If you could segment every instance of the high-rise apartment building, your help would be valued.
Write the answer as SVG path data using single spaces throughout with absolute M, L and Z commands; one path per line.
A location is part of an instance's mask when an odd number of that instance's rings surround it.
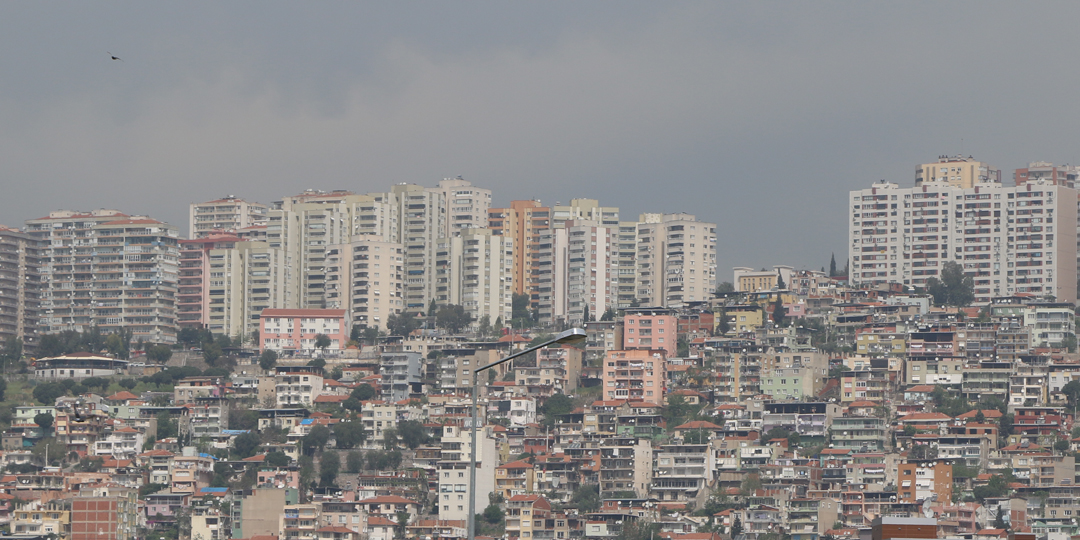
M 268 207 L 262 204 L 249 202 L 230 195 L 224 198 L 200 203 L 191 203 L 189 210 L 189 238 L 193 239 L 204 237 L 216 232 L 220 233 L 227 232 L 234 233 L 241 229 L 257 225 L 265 225 L 267 221 Z
M 1001 184 L 1001 172 L 985 163 L 976 161 L 971 157 L 942 155 L 935 163 L 922 164 L 917 167 L 915 185 L 920 187 L 923 183 L 936 182 L 945 183 L 953 187 L 966 188 L 989 184 Z
M 441 239 L 437 245 L 435 278 L 435 302 L 442 305 L 449 304 L 460 305 L 477 320 L 487 316 L 490 324 L 499 319 L 510 321 L 512 314 L 513 282 L 512 267 L 512 239 L 494 234 L 490 229 L 462 229 L 457 236 Z
M 637 246 L 637 222 L 620 222 L 618 226 L 617 265 L 618 282 L 617 289 L 617 307 L 621 309 L 631 307 L 636 300 Z
M 171 343 L 175 341 L 176 315 L 175 297 L 178 283 L 178 230 L 170 225 L 146 217 L 130 217 L 114 210 L 99 210 L 91 212 L 56 211 L 46 217 L 26 221 L 28 233 L 44 246 L 42 267 L 43 285 L 40 331 L 84 330 L 95 325 L 107 333 L 124 328 L 133 331 L 133 337 L 153 343 Z
M 926 182 L 912 188 L 902 188 L 892 183 L 877 183 L 868 189 L 852 191 L 849 196 L 849 258 L 852 282 L 858 284 L 898 283 L 914 287 L 925 287 L 927 278 L 939 276 L 945 262 L 957 262 L 974 280 L 976 303 L 988 302 L 992 297 L 1024 293 L 1040 296 L 1052 296 L 1059 301 L 1075 302 L 1077 271 L 1077 190 L 1040 180 L 1013 187 L 993 183 L 962 189 L 944 181 Z
M 392 193 L 397 196 L 401 226 L 401 230 L 397 241 L 402 244 L 405 250 L 406 285 L 405 294 L 405 310 L 413 312 L 421 312 L 426 310 L 429 302 L 435 295 L 434 275 L 436 260 L 436 248 L 439 240 L 448 236 L 446 226 L 446 202 L 441 191 L 437 188 L 432 189 L 412 184 L 401 184 L 392 187 Z
M 210 275 L 210 250 L 217 246 L 233 245 L 240 240 L 237 236 L 226 234 L 218 234 L 196 239 L 179 241 L 179 260 L 177 304 L 177 322 L 180 327 L 208 328 L 210 323 L 209 291 L 211 282 Z M 223 271 L 214 278 L 215 287 L 225 287 Z M 225 301 L 232 298 L 222 298 L 220 309 L 232 309 L 239 306 L 230 301 L 226 307 Z
M 178 299 L 178 326 L 203 327 L 218 335 L 239 336 L 246 339 L 259 329 L 259 318 L 263 309 L 279 307 L 285 292 L 282 250 L 269 247 L 267 242 L 248 241 L 236 236 L 226 234 L 199 239 L 181 241 L 180 281 Z
M 1056 166 L 1048 162 L 1030 162 L 1027 168 L 1017 169 L 1014 172 L 1014 183 L 1018 186 L 1028 182 L 1043 180 L 1047 183 L 1073 188 L 1076 189 L 1076 182 L 1080 174 L 1080 167 L 1074 166 Z
M 493 208 L 489 210 L 489 226 L 496 234 L 511 238 L 513 242 L 513 266 L 514 294 L 529 294 L 531 307 L 535 308 L 539 306 L 538 275 L 541 255 L 540 250 L 541 234 L 551 228 L 551 209 L 534 200 L 515 200 L 506 208 Z
M 637 228 L 637 298 L 641 306 L 652 307 L 680 307 L 689 302 L 710 300 L 716 287 L 716 223 L 698 222 L 694 215 L 680 213 L 676 214 L 641 214 Z
M 446 221 L 444 227 L 447 232 L 463 229 L 487 228 L 492 193 L 490 189 L 478 188 L 459 176 L 442 180 L 434 190 L 441 194 L 445 203 L 445 210 Z
M 568 231 L 564 228 L 550 228 L 540 231 L 538 245 L 538 255 L 536 265 L 536 279 L 537 313 L 542 324 L 550 324 L 558 320 L 565 320 L 568 288 Z
M 400 313 L 404 308 L 404 251 L 400 243 L 382 241 L 376 237 L 356 236 L 352 242 L 330 246 L 326 278 L 327 308 L 345 309 L 352 324 L 386 330 L 387 317 Z
M 31 349 L 36 343 L 36 337 L 40 316 L 40 305 L 41 285 L 40 268 L 42 256 L 40 242 L 31 236 L 16 229 L 0 226 L 0 344 L 15 338 Z
M 151 343 L 174 343 L 176 339 L 176 295 L 178 283 L 179 236 L 177 228 L 153 219 L 134 217 L 100 224 L 94 228 L 97 243 L 92 259 L 91 293 L 96 305 L 91 306 L 95 325 L 105 332 L 112 332 L 124 329 L 131 331 L 134 340 L 142 339 Z
M 596 199 L 580 199 L 572 199 L 570 205 L 562 205 L 556 204 L 552 209 L 551 227 L 564 228 L 568 221 L 574 221 L 587 220 L 599 222 L 602 226 L 615 227 L 619 226 L 619 207 L 602 207 Z
M 94 301 L 87 285 L 92 282 L 92 257 L 96 244 L 93 229 L 98 224 L 128 217 L 116 210 L 96 210 L 91 212 L 55 211 L 44 217 L 26 221 L 27 233 L 43 245 L 42 262 L 40 269 L 42 280 L 40 333 L 55 333 L 63 330 L 89 328 L 93 323 L 89 310 Z
M 284 271 L 287 291 L 281 305 L 288 307 L 306 309 L 319 309 L 326 307 L 325 288 L 326 263 L 329 246 L 350 242 L 354 235 L 371 235 L 385 239 L 393 239 L 398 232 L 396 216 L 400 215 L 392 194 L 357 195 L 347 191 L 326 192 L 309 190 L 301 194 L 278 201 L 269 213 L 267 236 L 269 247 L 283 249 L 285 258 Z

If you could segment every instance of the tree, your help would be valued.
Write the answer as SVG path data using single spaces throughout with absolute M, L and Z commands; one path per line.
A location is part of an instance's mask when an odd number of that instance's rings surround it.
M 589 512 L 596 512 L 600 507 L 601 500 L 598 484 L 580 484 L 574 491 L 571 498 L 571 504 L 577 507 L 579 513 L 582 514 Z
M 1008 490 L 1008 484 L 1006 479 L 1001 475 L 997 474 L 992 476 L 986 485 L 982 486 L 976 486 L 973 491 L 974 498 L 981 503 L 987 498 L 992 498 L 1001 497 L 1007 494 Z
M 473 321 L 472 315 L 466 312 L 464 306 L 460 305 L 446 305 L 441 307 L 436 315 L 436 324 L 440 327 L 444 328 L 452 334 L 459 333 Z
M 582 321 L 583 324 L 590 321 L 590 309 L 587 303 L 584 306 L 583 312 Z
M 909 458 L 915 460 L 933 460 L 937 459 L 938 453 L 938 447 L 925 444 L 919 444 L 912 447 L 909 452 Z
M 203 345 L 203 357 L 207 365 L 214 366 L 221 357 L 223 353 L 221 346 L 215 342 L 208 342 Z
M 320 350 L 325 354 L 326 349 L 332 345 L 332 341 L 328 335 L 322 334 L 317 334 L 315 340 L 315 347 Z
M 34 416 L 34 423 L 38 425 L 42 430 L 46 432 L 50 431 L 52 427 L 54 422 L 54 418 L 52 414 L 47 412 L 39 413 Z
M 719 335 L 726 335 L 730 330 L 730 322 L 725 310 L 721 309 L 717 315 L 718 319 L 717 324 L 717 328 L 716 330 Z
M 773 306 L 772 320 L 776 326 L 785 326 L 787 320 L 786 313 L 786 309 L 783 304 L 782 297 L 779 293 L 777 296 Z
M 520 294 L 514 293 L 512 297 L 512 319 L 530 319 L 530 314 L 529 310 L 531 301 L 529 294 Z
M 310 429 L 309 433 L 305 435 L 301 438 L 301 448 L 304 453 L 309 455 L 313 454 L 316 449 L 324 448 L 330 436 L 330 429 L 323 425 L 316 425 Z
M 22 358 L 23 348 L 23 344 L 21 340 L 13 336 L 6 341 L 5 341 L 2 349 L 0 349 L 0 361 L 5 368 L 9 365 L 19 362 Z
M 320 462 L 320 485 L 324 487 L 328 487 L 333 485 L 339 472 L 340 466 L 340 459 L 337 452 L 333 451 L 328 451 L 323 453 Z
M 344 449 L 356 448 L 365 440 L 366 434 L 362 423 L 358 421 L 343 421 L 334 424 L 333 432 L 337 448 Z
M 777 291 L 784 290 L 788 287 L 787 286 L 781 274 L 777 274 Z
M 427 312 L 427 317 L 432 317 L 436 315 L 438 308 L 436 301 L 433 297 L 429 304 Z
M 154 345 L 146 349 L 146 353 L 147 359 L 153 362 L 161 364 L 165 364 L 172 357 L 172 350 L 169 346 L 163 345 Z
M 1070 353 L 1075 353 L 1077 350 L 1077 336 L 1073 333 L 1066 333 L 1060 347 L 1066 349 Z
M 138 385 L 138 381 L 132 378 L 125 378 L 118 382 L 119 386 L 129 391 L 133 389 Z
M 374 388 L 369 384 L 365 383 L 358 386 L 352 391 L 351 396 L 359 401 L 367 401 L 373 399 L 376 393 Z
M 430 441 L 430 437 L 421 422 L 416 420 L 406 420 L 397 423 L 397 430 L 402 442 L 410 449 L 414 449 Z
M 55 405 L 56 399 L 66 394 L 66 389 L 58 383 L 44 383 L 36 386 L 32 393 L 34 399 L 46 405 Z
M 962 266 L 954 261 L 948 261 L 943 265 L 940 278 L 932 277 L 926 280 L 926 289 L 934 298 L 935 304 L 961 307 L 969 305 L 974 299 L 974 281 L 972 277 L 964 274 Z
M 749 473 L 744 479 L 740 488 L 741 494 L 745 496 L 751 496 L 756 493 L 757 490 L 761 489 L 762 485 L 760 477 L 757 473 Z
M 505 516 L 505 514 L 498 504 L 489 504 L 483 512 L 482 517 L 487 523 L 494 525 L 501 523 Z
M 420 325 L 413 314 L 408 312 L 397 314 L 392 314 L 387 317 L 386 323 L 387 329 L 390 335 L 401 336 L 407 336 L 417 329 Z
M 491 332 L 491 320 L 489 315 L 485 314 L 479 319 L 478 324 L 478 331 L 481 336 L 488 336 Z
M 264 462 L 267 465 L 275 467 L 286 467 L 291 463 L 291 459 L 285 454 L 279 451 L 274 451 L 266 454 Z
M 261 438 L 255 433 L 249 432 L 238 435 L 233 442 L 233 447 L 235 454 L 241 458 L 247 458 L 255 455 L 262 444 Z
M 724 281 L 718 284 L 716 290 L 717 295 L 727 294 L 735 292 L 735 288 L 733 283 Z
M 1070 441 L 1066 440 L 1059 440 L 1054 443 L 1053 447 L 1055 451 L 1061 454 L 1064 454 L 1070 450 L 1071 446 Z
M 392 428 L 383 430 L 383 445 L 385 449 L 390 450 L 396 448 L 399 438 L 396 430 Z
M 740 517 L 736 515 L 731 527 L 731 538 L 735 538 L 743 532 L 743 528 Z
M 261 354 L 259 358 L 259 367 L 265 371 L 269 371 L 273 370 L 277 363 L 278 357 L 277 353 L 274 350 L 266 349 Z
M 833 277 L 837 276 L 837 268 L 835 256 L 834 252 L 831 256 L 829 268 L 829 277 Z
M 177 437 L 179 433 L 177 421 L 173 420 L 167 411 L 161 411 L 156 418 L 156 430 L 155 437 L 159 440 L 172 437 Z
M 366 327 L 363 331 L 363 339 L 371 346 L 376 346 L 380 333 L 377 327 Z
M 614 309 L 610 307 L 608 307 L 601 316 L 600 321 L 614 321 L 616 317 L 616 313 Z
M 347 453 L 346 458 L 346 472 L 355 474 L 360 472 L 363 467 L 363 456 L 360 451 L 354 450 Z

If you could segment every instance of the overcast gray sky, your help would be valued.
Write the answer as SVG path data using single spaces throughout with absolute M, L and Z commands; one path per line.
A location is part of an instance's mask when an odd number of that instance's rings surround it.
M 833 250 L 844 259 L 846 192 L 883 178 L 910 186 L 916 164 L 963 151 L 1002 169 L 1004 180 L 1030 160 L 1077 161 L 1080 3 L 906 2 L 273 2 L 0 2 L 0 223 L 15 225 L 57 209 L 116 208 L 173 222 L 185 235 L 187 204 L 230 194 L 265 202 L 309 188 L 375 191 L 403 181 L 427 185 L 458 175 L 493 190 L 496 204 L 536 197 L 548 204 L 584 196 L 622 207 L 623 213 L 687 211 L 719 224 L 719 278 L 728 281 L 733 265 L 822 267 Z

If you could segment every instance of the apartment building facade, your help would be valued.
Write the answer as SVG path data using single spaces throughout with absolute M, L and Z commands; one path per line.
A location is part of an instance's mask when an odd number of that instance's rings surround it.
M 42 261 L 42 247 L 39 241 L 27 234 L 16 229 L 0 226 L 0 343 L 6 343 L 12 339 L 22 342 L 27 349 L 32 349 L 36 343 L 38 328 L 41 316 L 40 307 L 42 288 L 40 269 Z
M 997 183 L 984 183 L 965 189 L 943 182 L 926 182 L 911 189 L 885 182 L 849 194 L 849 262 L 853 284 L 899 284 L 924 288 L 929 277 L 940 277 L 945 262 L 957 262 L 974 280 L 975 301 L 980 303 L 1019 293 L 1054 297 L 1059 301 L 1076 302 L 1077 191 L 1041 180 L 1006 188 Z
M 637 268 L 636 272 L 637 298 L 641 306 L 670 307 L 680 307 L 690 302 L 704 301 L 712 298 L 716 287 L 716 223 L 698 222 L 694 215 L 681 214 L 642 214 L 637 229 Z
M 266 224 L 268 215 L 269 207 L 263 204 L 251 202 L 229 195 L 223 198 L 201 203 L 192 203 L 189 207 L 189 239 L 195 239 L 222 233 L 234 233 L 241 229 Z
M 329 250 L 326 278 L 326 302 L 328 308 L 345 310 L 353 324 L 385 330 L 388 317 L 401 313 L 404 308 L 405 273 L 404 268 L 404 249 L 400 243 L 382 241 L 376 237 L 360 236 L 348 243 L 331 246 Z

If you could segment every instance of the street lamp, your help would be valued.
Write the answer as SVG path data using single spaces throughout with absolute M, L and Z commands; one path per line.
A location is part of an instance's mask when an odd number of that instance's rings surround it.
M 482 372 L 516 358 L 555 344 L 566 344 L 575 343 L 585 340 L 587 336 L 585 330 L 578 328 L 573 328 L 561 332 L 554 338 L 540 344 L 512 354 L 492 363 L 480 367 L 473 372 L 473 380 L 471 414 L 471 438 L 470 461 L 469 498 L 468 529 L 468 540 L 475 540 L 475 519 L 476 509 L 475 505 L 476 493 L 476 458 L 478 410 L 477 404 L 478 398 L 478 376 Z

